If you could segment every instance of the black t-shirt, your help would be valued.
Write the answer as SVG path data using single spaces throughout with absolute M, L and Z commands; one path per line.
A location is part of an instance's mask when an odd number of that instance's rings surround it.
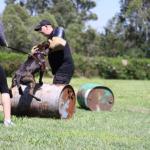
M 73 60 L 71 54 L 70 48 L 68 43 L 66 43 L 65 47 L 61 50 L 55 51 L 51 51 L 50 49 L 48 56 L 49 63 L 51 67 L 52 71 L 52 72 L 54 75 L 57 74 L 62 74 L 70 76 L 72 76 L 72 75 L 74 71 L 74 65 Z M 54 29 L 52 33 L 49 37 L 49 39 L 52 39 L 54 37 L 60 37 L 64 39 L 65 39 L 65 36 L 64 31 L 62 27 L 58 27 Z

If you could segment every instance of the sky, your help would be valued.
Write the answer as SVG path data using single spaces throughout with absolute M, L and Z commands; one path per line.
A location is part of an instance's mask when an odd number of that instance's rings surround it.
M 106 26 L 108 21 L 117 13 L 120 11 L 120 0 L 95 0 L 96 4 L 96 6 L 93 10 L 92 8 L 92 12 L 96 13 L 98 17 L 98 20 L 94 21 L 90 21 L 89 24 L 96 29 L 101 32 L 105 31 L 104 30 L 104 26 Z
M 96 29 L 97 31 L 102 32 L 104 31 L 104 27 L 106 26 L 108 21 L 117 13 L 118 13 L 120 9 L 120 6 L 119 1 L 121 0 L 95 0 L 96 4 L 97 4 L 95 8 L 91 10 L 93 12 L 97 14 L 98 18 L 98 20 L 94 21 L 90 21 L 86 24 L 89 25 Z M 6 0 L 0 0 L 0 14 L 2 13 L 5 7 L 5 3 L 3 2 Z

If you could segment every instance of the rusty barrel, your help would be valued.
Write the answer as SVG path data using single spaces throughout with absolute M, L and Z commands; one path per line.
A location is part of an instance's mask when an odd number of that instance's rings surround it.
M 82 108 L 89 109 L 93 111 L 107 110 L 111 110 L 112 107 L 114 103 L 114 97 L 113 93 L 109 88 L 98 84 L 92 83 L 89 83 L 82 85 L 78 91 L 77 94 L 77 100 L 79 104 Z
M 29 93 L 29 87 L 22 85 L 21 86 L 23 90 L 23 95 L 19 95 L 18 88 L 16 87 L 15 86 L 12 90 L 13 97 L 11 100 L 11 104 L 12 114 L 19 116 L 25 115 L 30 116 L 52 117 L 68 119 L 72 117 L 75 111 L 75 106 L 76 100 L 75 93 L 71 85 L 64 85 L 44 84 L 41 86 L 36 85 L 35 91 L 34 92 L 34 96 L 35 96 L 41 99 L 41 101 L 38 101 L 30 96 L 28 93 Z

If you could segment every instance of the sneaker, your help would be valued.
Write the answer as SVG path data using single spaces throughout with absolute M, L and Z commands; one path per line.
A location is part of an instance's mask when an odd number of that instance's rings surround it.
M 5 128 L 6 127 L 12 126 L 16 125 L 10 120 L 5 120 L 4 123 Z

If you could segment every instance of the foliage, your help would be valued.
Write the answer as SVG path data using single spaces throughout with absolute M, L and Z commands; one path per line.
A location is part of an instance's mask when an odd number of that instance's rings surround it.
M 131 0 L 133 1 L 125 0 L 120 0 L 121 4 L 121 6 L 120 13 L 117 14 L 109 21 L 107 26 L 105 30 L 107 34 L 106 33 L 105 39 L 112 39 L 111 40 L 112 42 L 115 38 L 117 43 L 119 41 L 121 42 L 121 46 L 117 47 L 117 46 L 110 43 L 111 50 L 114 46 L 115 48 L 115 52 L 119 51 L 118 50 L 122 53 L 118 53 L 117 56 L 128 55 L 128 56 L 141 57 L 149 57 L 150 37 L 150 26 L 149 22 L 150 18 L 149 19 L 150 13 L 150 1 L 146 0 Z M 129 51 L 132 51 L 130 55 Z M 120 51 L 122 48 L 123 51 Z M 105 41 L 107 44 L 107 40 Z M 109 37 L 112 36 L 112 38 Z
M 85 30 L 85 21 L 96 19 L 97 19 L 95 14 L 91 13 L 91 11 L 90 10 L 96 6 L 95 2 L 91 1 L 74 1 L 64 0 L 60 2 L 60 1 L 55 0 L 39 1 L 35 0 L 19 1 L 11 1 L 7 0 L 7 6 L 4 12 L 3 16 L 3 20 L 5 24 L 6 29 L 6 33 L 9 44 L 13 47 L 26 50 L 29 51 L 33 45 L 37 44 L 37 42 L 44 40 L 41 36 L 33 31 L 35 24 L 40 21 L 39 20 L 43 19 L 47 19 L 51 21 L 54 25 L 55 26 L 59 25 L 65 27 L 66 32 L 68 41 L 70 42 L 71 48 L 77 52 L 84 54 L 90 55 L 94 55 L 98 48 L 99 44 L 99 40 L 95 41 L 93 40 L 99 39 L 99 35 L 92 29 Z M 11 30 L 8 25 L 14 27 L 13 32 L 10 32 Z M 12 8 L 15 12 L 14 14 L 10 13 Z M 28 10 L 32 16 L 31 17 L 27 11 Z M 19 10 L 20 14 L 18 15 L 16 14 Z M 93 34 L 95 38 L 91 40 Z M 88 39 L 84 42 L 84 37 Z M 15 41 L 14 43 L 14 37 L 17 37 Z M 22 2 L 24 5 L 19 4 Z M 88 50 L 84 52 L 84 49 Z M 92 49 L 96 49 L 93 51 L 92 53 Z M 14 18 L 13 20 L 10 18 Z M 11 21 L 9 22 L 8 22 L 10 19 Z M 21 19 L 24 18 L 26 19 Z
M 85 57 L 77 55 L 74 55 L 75 66 L 76 66 L 75 72 L 75 76 L 84 76 L 89 77 L 98 76 L 102 78 L 115 79 L 150 79 L 149 77 L 150 75 L 150 60 L 146 59 L 142 59 L 126 58 L 117 58 L 99 57 Z
M 126 58 L 118 57 L 118 58 L 98 57 L 87 57 L 75 54 L 73 54 L 74 61 L 75 65 L 75 71 L 74 76 L 78 76 L 77 77 L 81 76 L 88 77 L 99 76 L 100 78 L 115 79 L 150 79 L 150 60 L 148 59 L 142 59 Z M 0 63 L 4 68 L 8 76 L 11 76 L 18 68 L 24 61 L 28 55 L 24 55 L 12 53 L 7 54 L 9 53 L 2 52 L 4 53 L 0 53 Z M 48 70 L 50 69 L 49 65 L 47 63 L 47 68 L 49 68 L 44 75 L 48 76 L 51 76 Z
M 93 21 L 97 19 L 97 15 L 92 12 L 91 10 L 96 7 L 96 1 L 90 0 L 64 0 L 60 1 L 56 0 L 6 0 L 7 7 L 6 8 L 3 15 L 3 19 L 5 24 L 7 38 L 11 46 L 28 51 L 30 50 L 32 46 L 46 39 L 33 31 L 35 25 L 40 19 L 46 18 L 50 20 L 56 25 L 63 26 L 66 32 L 67 38 L 73 51 L 81 55 L 88 56 L 95 56 L 118 57 L 126 57 L 126 56 L 138 58 L 150 58 L 150 23 L 149 25 L 150 17 L 150 0 L 120 0 L 120 12 L 115 15 L 114 17 L 109 20 L 104 33 L 99 33 L 95 30 L 90 27 L 86 26 L 87 21 Z
M 5 31 L 9 46 L 22 50 L 29 52 L 32 47 L 33 46 L 42 42 L 45 40 L 46 40 L 43 36 L 35 32 L 34 29 L 35 25 L 42 19 L 47 19 L 51 20 L 52 24 L 54 24 L 54 26 L 57 26 L 57 23 L 54 16 L 46 12 L 38 16 L 33 17 L 29 15 L 26 9 L 17 4 L 11 4 L 7 6 L 3 14 L 3 22 L 5 26 Z
M 3 22 L 4 22 L 6 36 L 8 40 L 8 44 L 18 49 L 23 49 L 23 50 L 27 48 L 29 42 L 27 29 L 26 24 L 25 24 L 28 18 L 28 15 L 25 9 L 22 8 L 18 5 L 14 5 L 10 4 L 12 5 L 7 6 L 4 12 L 3 18 Z M 26 43 L 23 42 L 26 41 Z
M 12 76 L 12 75 L 19 67 L 25 59 L 26 56 L 22 54 L 13 53 L 9 52 L 8 54 L 8 52 L 4 52 L 4 48 L 2 53 L 1 51 L 0 54 L 0 65 L 2 65 L 5 70 L 5 71 L 7 75 L 8 76 Z
M 95 2 L 90 0 L 71 0 L 73 1 L 66 0 L 62 0 L 61 2 L 58 0 L 52 0 L 53 2 L 53 6 L 51 10 L 50 8 L 50 12 L 55 15 L 57 22 L 65 27 L 67 27 L 69 24 L 74 23 L 82 24 L 86 21 L 91 20 L 95 20 L 97 19 L 97 15 L 91 12 L 90 10 L 96 6 Z M 69 15 L 68 13 L 69 11 Z
M 100 40 L 101 40 L 99 35 L 98 35 L 94 29 L 90 28 L 89 27 L 86 31 L 82 31 L 82 33 L 79 29 L 81 28 L 82 30 L 83 27 L 77 24 L 75 27 L 74 24 L 70 24 L 68 28 L 67 33 L 68 40 L 70 44 L 72 49 L 78 54 L 80 54 L 86 56 L 95 56 L 95 55 L 99 56 L 101 52 L 100 48 L 99 50 Z
M 83 25 L 76 23 L 78 24 L 72 23 L 74 24 L 69 24 L 68 28 L 64 30 L 66 31 L 66 37 L 71 47 L 72 51 L 77 52 L 81 50 L 81 46 L 82 38 L 81 34 L 82 36 Z
M 19 0 L 20 1 L 14 0 L 7 0 L 5 1 L 7 5 L 12 4 L 14 4 L 18 2 L 23 8 L 23 6 L 29 11 L 32 16 L 38 15 L 44 13 L 45 11 L 49 11 L 55 16 L 58 23 L 64 25 L 62 24 L 67 25 L 67 21 L 68 22 L 72 23 L 78 20 L 79 21 L 95 20 L 97 19 L 97 15 L 91 12 L 90 10 L 96 6 L 96 3 L 92 0 L 64 0 L 60 1 L 56 0 Z M 76 19 L 77 18 L 79 19 Z
M 85 33 L 84 31 L 81 35 L 82 38 L 80 50 L 79 48 L 78 53 L 81 49 L 81 52 L 80 53 L 85 56 L 100 56 L 101 52 L 101 49 L 99 48 L 100 46 L 100 39 L 101 41 L 100 36 L 95 32 L 97 31 L 91 28 L 88 28 Z
M 62 0 L 61 2 L 57 0 L 52 0 L 53 2 L 53 6 L 50 10 L 49 9 L 50 13 L 54 14 L 55 17 L 59 25 L 64 26 L 62 27 L 66 28 L 70 25 L 68 24 L 77 23 L 81 24 L 78 22 L 81 22 L 81 20 L 79 20 L 79 18 L 75 8 L 73 6 L 72 1 L 66 0 Z

